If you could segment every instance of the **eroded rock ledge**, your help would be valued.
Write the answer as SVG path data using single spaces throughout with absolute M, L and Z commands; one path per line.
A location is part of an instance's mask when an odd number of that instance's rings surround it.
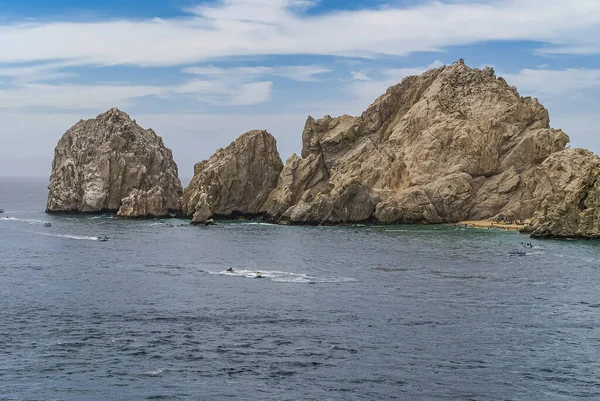
M 115 212 L 124 217 L 158 217 L 179 212 L 182 187 L 179 179 L 177 166 L 173 159 L 171 150 L 165 147 L 161 138 L 151 129 L 143 129 L 125 113 L 114 108 L 92 119 L 78 122 L 63 135 L 56 147 L 52 166 L 46 212 L 86 213 Z

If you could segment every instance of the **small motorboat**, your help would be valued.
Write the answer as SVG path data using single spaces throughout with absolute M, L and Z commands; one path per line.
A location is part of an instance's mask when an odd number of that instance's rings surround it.
M 517 251 L 512 251 L 508 253 L 512 256 L 526 256 L 526 252 L 525 251 L 521 251 L 519 250 Z
M 109 240 L 109 238 L 105 235 L 101 236 L 98 236 L 97 239 L 102 242 L 105 242 Z
M 44 222 L 44 227 L 52 227 L 51 223 L 50 222 L 46 222 L 45 224 Z
M 104 218 L 111 218 L 111 220 L 114 216 L 113 214 L 109 213 L 104 213 L 99 217 Z

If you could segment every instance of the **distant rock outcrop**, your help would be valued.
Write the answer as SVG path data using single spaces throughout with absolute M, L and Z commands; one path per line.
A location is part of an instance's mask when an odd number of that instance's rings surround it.
M 535 237 L 542 238 L 579 238 L 600 239 L 600 158 L 587 150 L 581 149 L 568 149 L 551 155 L 536 171 L 532 185 L 534 189 L 534 197 L 538 200 L 531 224 L 524 231 L 530 233 Z
M 563 132 L 550 128 L 548 112 L 536 99 L 522 97 L 490 68 L 482 70 L 468 68 L 461 59 L 456 63 L 403 79 L 401 83 L 391 87 L 359 117 L 343 116 L 334 118 L 327 116 L 318 120 L 309 117 L 302 135 L 303 145 L 301 158 L 295 155 L 288 159 L 277 186 L 261 210 L 275 220 L 295 224 L 332 224 L 371 221 L 382 223 L 437 223 L 484 219 L 499 215 L 514 219 L 531 217 L 537 202 L 530 184 L 536 171 L 548 156 L 564 149 L 570 138 Z
M 114 108 L 92 119 L 78 122 L 63 135 L 56 146 L 52 168 L 46 212 L 80 212 L 89 213 L 110 211 L 117 212 L 120 216 L 133 217 L 165 216 L 180 209 L 179 202 L 182 192 L 178 171 L 170 150 L 164 146 L 162 139 L 152 129 L 144 130 L 124 112 Z
M 277 150 L 275 138 L 266 131 L 256 131 L 245 133 L 224 149 L 220 149 L 207 160 L 197 163 L 194 169 L 194 175 L 182 198 L 182 208 L 185 215 L 192 216 L 193 224 L 205 224 L 213 216 L 247 215 L 252 216 L 261 213 L 261 208 L 270 193 L 277 184 L 278 178 L 283 166 L 281 159 Z

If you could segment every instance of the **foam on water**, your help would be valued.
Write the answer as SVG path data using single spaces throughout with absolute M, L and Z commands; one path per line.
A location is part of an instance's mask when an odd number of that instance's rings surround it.
M 53 237 L 69 239 L 82 240 L 98 241 L 98 237 L 84 236 L 73 235 L 65 234 L 54 234 L 48 233 L 36 232 L 36 234 Z
M 2 217 L 1 219 L 0 217 L 0 221 L 13 221 L 24 222 L 30 224 L 41 224 L 45 223 L 45 221 L 36 219 L 24 219 L 13 217 Z
M 261 275 L 261 279 L 268 279 L 274 282 L 289 283 L 338 283 L 355 281 L 355 279 L 346 277 L 317 277 L 302 273 L 279 271 L 251 270 L 239 269 L 234 269 L 234 272 L 220 271 L 207 273 L 211 274 L 236 277 L 251 278 L 257 278 L 256 273 L 260 271 Z

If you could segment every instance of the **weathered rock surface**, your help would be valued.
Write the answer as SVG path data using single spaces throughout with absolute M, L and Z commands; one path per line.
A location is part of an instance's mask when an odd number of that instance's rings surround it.
M 162 139 L 151 129 L 143 129 L 125 113 L 117 109 L 111 109 L 93 119 L 78 122 L 63 135 L 56 146 L 49 186 L 46 212 L 82 212 L 89 213 L 109 211 L 128 217 L 165 216 L 171 212 L 176 212 L 180 210 L 179 202 L 182 192 L 178 171 L 170 150 L 164 146 Z
M 505 215 L 510 218 L 529 218 L 533 213 L 537 203 L 531 183 L 538 168 L 550 155 L 564 149 L 570 138 L 563 132 L 550 128 L 548 112 L 536 99 L 522 97 L 490 68 L 482 70 L 469 68 L 461 61 L 429 71 L 419 76 L 406 77 L 400 84 L 391 87 L 359 117 L 343 116 L 334 118 L 327 116 L 318 120 L 309 117 L 302 135 L 303 143 L 302 155 L 289 157 L 276 188 L 269 196 L 261 211 L 275 220 L 300 224 L 337 224 L 370 220 L 382 223 L 440 223 Z
M 524 231 L 530 233 L 535 237 L 548 238 L 581 238 L 600 239 L 600 158 L 587 150 L 581 149 L 568 149 L 561 152 L 556 153 L 547 158 L 535 172 L 533 179 L 534 197 L 538 200 L 531 225 Z
M 261 208 L 270 193 L 277 184 L 279 175 L 283 167 L 277 148 L 275 139 L 269 132 L 256 130 L 245 133 L 224 149 L 220 149 L 207 160 L 197 163 L 194 169 L 194 175 L 183 195 L 182 202 L 182 208 L 185 215 L 192 216 L 192 222 L 196 224 L 204 224 L 213 216 L 250 215 L 256 215 L 261 213 Z

